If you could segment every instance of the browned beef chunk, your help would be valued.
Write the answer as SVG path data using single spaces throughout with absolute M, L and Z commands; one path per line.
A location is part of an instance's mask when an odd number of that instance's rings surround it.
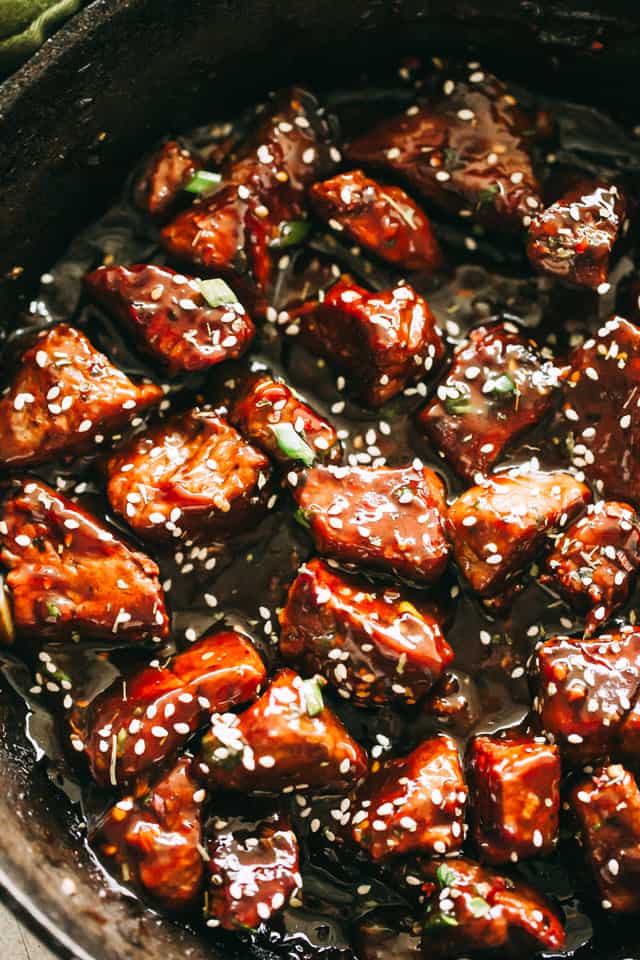
M 556 747 L 545 742 L 534 741 L 521 737 L 505 739 L 483 736 L 473 739 L 469 758 L 471 795 L 473 799 L 473 835 L 482 859 L 492 864 L 515 862 L 519 859 L 552 853 L 558 838 L 559 806 L 560 757 Z
M 333 229 L 344 233 L 351 240 L 385 260 L 405 270 L 435 272 L 442 266 L 442 254 L 428 218 L 413 200 L 401 188 L 381 184 L 365 175 L 361 169 L 339 174 L 332 179 L 314 184 L 310 191 L 311 201 L 316 211 Z
M 535 342 L 523 336 L 512 323 L 498 323 L 477 328 L 470 333 L 469 339 L 456 349 L 452 366 L 431 400 L 419 416 L 419 422 L 439 451 L 463 478 L 470 481 L 479 473 L 487 473 L 508 444 L 542 419 L 552 405 L 554 390 L 559 384 L 562 372 L 552 361 L 543 361 L 537 351 Z
M 590 499 L 589 489 L 569 474 L 533 472 L 523 476 L 494 475 L 466 491 L 449 508 L 448 527 L 456 561 L 474 590 L 482 596 L 495 594 L 530 562 L 552 533 L 566 525 Z
M 453 658 L 453 653 L 442 632 L 442 618 L 428 608 L 418 609 L 396 587 L 374 589 L 364 578 L 346 577 L 333 571 L 322 561 L 314 559 L 301 568 L 289 591 L 287 603 L 281 615 L 280 651 L 285 660 L 299 664 L 305 674 L 321 674 L 346 699 L 352 699 L 357 705 L 383 704 L 389 702 L 414 703 L 427 692 Z
M 263 514 L 269 494 L 270 463 L 263 454 L 244 441 L 228 423 L 210 410 L 194 409 L 160 424 L 140 435 L 111 458 L 108 465 L 108 494 L 112 506 L 141 537 L 168 538 L 186 535 L 200 539 L 224 535 L 244 529 Z
M 535 215 L 529 228 L 527 252 L 532 265 L 541 272 L 579 286 L 595 289 L 608 280 L 610 254 L 626 216 L 626 201 L 620 190 L 614 185 L 590 181 L 582 181 L 549 207 Z
M 203 740 L 200 768 L 212 786 L 233 790 L 279 794 L 283 789 L 292 787 L 317 789 L 327 793 L 343 792 L 353 786 L 364 774 L 367 764 L 366 754 L 350 735 L 340 721 L 323 702 L 321 690 L 316 680 L 303 680 L 293 671 L 286 669 L 278 673 L 264 694 L 250 707 L 241 714 L 219 714 L 212 717 L 211 728 Z
M 353 805 L 352 830 L 354 838 L 375 861 L 410 852 L 422 852 L 428 855 L 449 853 L 461 848 L 464 838 L 464 812 L 467 796 L 457 749 L 453 741 L 448 736 L 437 736 L 424 742 L 406 757 L 387 761 L 362 784 Z
M 588 609 L 585 635 L 592 636 L 616 609 L 627 602 L 635 574 L 640 566 L 640 522 L 634 509 L 626 504 L 609 501 L 600 501 L 589 506 L 585 514 L 571 525 L 559 539 L 546 561 L 546 573 L 541 577 L 542 581 L 558 589 L 579 609 Z
M 0 466 L 13 467 L 38 464 L 56 457 L 96 450 L 96 444 L 126 428 L 132 418 L 159 402 L 163 395 L 160 388 L 151 384 L 136 385 L 101 353 L 95 350 L 84 334 L 66 324 L 59 324 L 40 333 L 34 345 L 23 355 L 9 388 L 0 398 Z
M 421 379 L 439 363 L 445 351 L 441 333 L 426 301 L 409 284 L 401 284 L 392 289 L 377 293 L 371 293 L 347 280 L 341 280 L 330 289 L 322 302 L 306 303 L 299 313 L 299 339 L 313 352 L 325 358 L 348 375 L 351 389 L 360 401 L 368 406 L 380 406 L 395 396 L 407 386 Z
M 198 280 L 178 274 L 166 267 L 140 264 L 128 268 L 120 266 L 101 267 L 87 276 L 85 281 L 92 296 L 132 332 L 142 350 L 166 367 L 171 375 L 204 369 L 228 359 L 235 359 L 242 355 L 251 343 L 255 332 L 253 322 L 230 289 L 224 283 Z
M 148 159 L 142 174 L 134 188 L 134 197 L 137 207 L 158 219 L 163 219 L 172 211 L 181 193 L 201 167 L 201 163 L 191 152 L 176 141 L 171 140 L 166 143 Z
M 375 468 L 328 467 L 318 466 L 309 471 L 304 482 L 295 489 L 295 496 L 304 520 L 308 524 L 319 552 L 339 560 L 396 573 L 411 579 L 429 582 L 437 579 L 443 573 L 448 561 L 449 547 L 444 535 L 443 524 L 446 508 L 442 480 L 427 467 Z
M 20 634 L 52 639 L 69 639 L 75 636 L 135 641 L 153 637 L 167 637 L 169 626 L 163 591 L 158 580 L 158 567 L 148 556 L 130 547 L 95 517 L 40 481 L 24 480 L 12 491 L 0 509 L 0 558 L 9 571 L 6 580 L 10 593 L 16 630 Z

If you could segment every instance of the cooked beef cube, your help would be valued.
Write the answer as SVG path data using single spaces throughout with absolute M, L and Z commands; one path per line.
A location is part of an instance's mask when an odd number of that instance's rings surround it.
M 351 820 L 353 837 L 375 861 L 410 852 L 423 852 L 428 855 L 448 853 L 460 849 L 464 839 L 464 811 L 467 798 L 467 789 L 463 779 L 457 748 L 450 737 L 436 736 L 424 742 L 406 757 L 385 761 L 377 772 L 371 774 L 360 788 L 352 806 L 353 814 Z
M 610 254 L 626 216 L 626 200 L 616 186 L 590 181 L 582 181 L 549 207 L 535 215 L 529 228 L 527 253 L 532 264 L 538 271 L 579 286 L 595 289 L 608 280 Z
M 537 652 L 540 688 L 537 704 L 543 729 L 552 734 L 564 757 L 570 764 L 585 762 L 607 754 L 617 748 L 624 716 L 630 709 L 640 686 L 640 632 L 628 627 L 618 632 L 589 640 L 557 636 L 545 642 Z
M 230 420 L 239 431 L 284 467 L 305 465 L 310 467 L 314 461 L 336 461 L 341 459 L 342 452 L 336 431 L 331 424 L 318 414 L 298 396 L 296 392 L 285 383 L 266 374 L 251 378 L 244 384 L 229 414 Z
M 346 699 L 351 699 L 358 705 L 382 704 L 390 702 L 413 704 L 427 692 L 453 658 L 453 652 L 443 635 L 441 619 L 432 610 L 416 608 L 397 588 L 381 586 L 376 590 L 365 579 L 343 576 L 333 571 L 322 561 L 314 559 L 301 568 L 289 591 L 287 603 L 281 615 L 280 653 L 287 661 L 297 663 L 305 674 L 321 674 Z
M 180 193 L 190 182 L 201 167 L 201 163 L 191 152 L 176 141 L 171 140 L 165 143 L 162 148 L 151 156 L 134 188 L 134 198 L 137 206 L 155 218 L 161 219 L 167 216 L 175 205 Z
M 263 922 L 271 919 L 301 890 L 302 882 L 299 866 L 299 850 L 295 832 L 277 815 L 253 824 L 241 821 L 223 821 L 224 825 L 207 829 L 207 843 L 209 880 L 206 913 L 209 926 L 220 926 L 226 929 L 255 929 Z
M 555 548 L 546 561 L 546 573 L 541 577 L 541 581 L 559 589 L 579 609 L 588 609 L 585 636 L 592 636 L 615 610 L 626 602 L 629 596 L 634 576 L 640 566 L 640 521 L 634 509 L 626 504 L 609 501 L 600 501 L 589 506 L 585 514 L 571 525 L 556 543 Z
M 539 893 L 524 883 L 505 877 L 465 859 L 454 858 L 439 864 L 435 861 L 425 862 L 422 868 L 424 875 L 432 882 L 425 887 L 432 892 L 427 908 L 423 942 L 424 955 L 437 960 L 448 960 L 476 951 L 499 950 L 498 956 L 522 960 L 542 950 L 556 951 L 562 948 L 565 938 L 561 920 L 549 902 Z
M 443 483 L 435 473 L 426 467 L 373 468 L 335 467 L 317 466 L 308 472 L 304 481 L 294 492 L 303 519 L 309 526 L 318 551 L 339 560 L 391 572 L 419 581 L 431 582 L 441 576 L 448 562 L 449 546 L 444 534 L 443 523 L 446 512 Z
M 640 504 L 640 496 L 637 480 L 640 470 L 640 411 L 637 401 L 640 361 L 640 328 L 621 317 L 613 317 L 599 329 L 597 333 L 574 352 L 571 362 L 572 370 L 566 382 L 563 409 L 570 431 L 567 444 L 575 466 L 581 469 L 602 497 Z
M 394 397 L 408 385 L 423 378 L 443 357 L 444 345 L 441 333 L 426 301 L 409 285 L 403 284 L 379 293 L 371 293 L 347 280 L 341 280 L 330 289 L 322 302 L 306 304 L 299 313 L 299 340 L 314 353 L 325 358 L 348 375 L 351 389 L 364 405 L 378 407 Z
M 159 403 L 163 395 L 160 388 L 151 384 L 136 385 L 101 353 L 96 350 L 82 333 L 66 324 L 59 324 L 40 333 L 35 343 L 21 358 L 18 369 L 6 392 L 0 398 L 0 466 L 13 467 L 39 464 L 52 458 L 96 450 L 96 444 L 126 428 L 130 420 L 152 405 Z
M 640 910 L 640 792 L 635 777 L 621 765 L 617 764 L 600 769 L 587 779 L 576 784 L 571 791 L 571 802 L 580 826 L 580 834 L 594 877 L 602 898 L 602 906 L 615 912 L 630 913 Z
M 143 351 L 168 368 L 170 374 L 202 370 L 228 359 L 235 359 L 242 355 L 251 343 L 255 330 L 253 322 L 226 284 L 215 281 L 201 281 L 178 274 L 168 268 L 142 264 L 129 267 L 101 267 L 85 278 L 90 294 L 132 332 Z
M 140 435 L 111 458 L 108 464 L 108 495 L 112 506 L 141 537 L 168 538 L 186 535 L 199 538 L 221 536 L 244 529 L 264 512 L 269 494 L 270 465 L 267 457 L 250 445 L 224 420 L 209 410 L 196 408 L 160 424 Z
M 473 799 L 473 836 L 482 860 L 496 864 L 552 853 L 558 838 L 560 758 L 556 747 L 545 742 L 537 742 L 521 737 L 513 737 L 507 740 L 484 736 L 474 738 L 471 746 L 469 759 L 471 795 Z
M 517 103 L 504 84 L 484 71 L 480 82 L 438 80 L 438 87 L 430 98 L 400 115 L 383 121 L 374 129 L 351 143 L 347 150 L 348 159 L 353 163 L 392 172 L 401 177 L 414 189 L 445 211 L 473 217 L 493 229 L 513 232 L 528 224 L 530 216 L 539 206 L 540 186 L 533 171 L 527 138 L 535 122 Z
M 212 717 L 211 727 L 204 739 L 200 768 L 212 786 L 246 792 L 279 794 L 285 788 L 317 788 L 326 793 L 343 792 L 353 786 L 365 773 L 367 762 L 366 753 L 353 739 L 336 716 L 324 704 L 320 688 L 316 680 L 303 680 L 291 670 L 285 669 L 277 674 L 264 694 L 242 714 L 217 714 Z
M 85 746 L 94 780 L 103 785 L 115 785 L 131 779 L 176 753 L 213 712 L 224 711 L 248 702 L 256 697 L 266 677 L 263 661 L 247 638 L 233 631 L 223 631 L 200 640 L 183 652 L 176 655 L 166 667 L 148 667 L 128 678 L 119 679 L 93 702 L 89 710 Z
M 483 596 L 489 596 L 501 590 L 509 579 L 523 570 L 557 528 L 563 528 L 590 499 L 589 489 L 568 473 L 532 473 L 522 476 L 494 475 L 463 493 L 449 508 L 448 525 L 456 562 L 475 591 Z
M 310 191 L 311 201 L 316 211 L 333 229 L 344 232 L 349 239 L 403 270 L 435 272 L 442 266 L 443 261 L 438 243 L 427 216 L 403 190 L 395 186 L 382 185 L 365 175 L 362 170 L 354 170 L 313 185 Z
M 523 336 L 513 324 L 498 323 L 473 329 L 468 340 L 456 349 L 452 367 L 437 389 L 436 394 L 420 414 L 419 421 L 435 445 L 460 476 L 471 481 L 479 473 L 486 473 L 499 458 L 507 445 L 541 420 L 552 404 L 554 390 L 559 384 L 562 372 L 553 362 L 542 360 L 537 351 L 535 342 Z
M 192 906 L 200 892 L 204 873 L 204 865 L 201 853 L 201 810 L 206 792 L 191 776 L 192 758 L 182 758 L 142 797 L 128 796 L 117 802 L 92 831 L 92 839 L 102 855 L 120 865 L 122 878 L 126 882 L 133 880 L 160 905 L 171 910 L 183 910 Z
M 15 629 L 20 634 L 55 640 L 64 640 L 88 637 L 131 642 L 168 635 L 169 623 L 157 565 L 146 555 L 130 547 L 99 520 L 42 482 L 28 479 L 14 487 L 0 508 L 0 559 L 9 571 L 6 582 L 10 592 Z

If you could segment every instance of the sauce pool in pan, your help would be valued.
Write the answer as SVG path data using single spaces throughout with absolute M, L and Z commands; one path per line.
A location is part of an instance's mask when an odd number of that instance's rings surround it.
M 85 813 L 89 845 L 114 883 L 234 949 L 304 957 L 349 957 L 594 956 L 633 940 L 640 823 L 636 731 L 640 677 L 640 631 L 635 631 L 636 573 L 640 566 L 638 366 L 640 351 L 633 237 L 640 149 L 631 130 L 595 111 L 510 87 L 479 65 L 436 61 L 406 63 L 388 84 L 317 96 L 298 86 L 281 92 L 244 116 L 167 141 L 140 164 L 116 206 L 78 237 L 43 280 L 28 312 L 6 330 L 0 402 L 2 612 L 6 673 L 31 710 L 28 732 Z

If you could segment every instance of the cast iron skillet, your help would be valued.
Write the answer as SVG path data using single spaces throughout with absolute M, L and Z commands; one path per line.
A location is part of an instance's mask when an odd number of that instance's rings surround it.
M 640 13 L 635 0 L 585 0 L 581 3 L 486 0 L 262 0 L 95 0 L 0 90 L 0 311 L 14 313 L 28 296 L 31 282 L 56 259 L 74 231 L 105 209 L 127 169 L 159 135 L 225 114 L 289 79 L 335 85 L 366 67 L 406 52 L 471 50 L 492 61 L 505 60 L 505 71 L 539 88 L 562 87 L 563 95 L 611 107 L 638 97 L 636 64 L 640 61 Z M 79 960 L 205 960 L 223 960 L 209 943 L 111 889 L 84 847 L 80 822 L 70 802 L 37 759 L 25 731 L 24 707 L 4 680 L 0 688 L 0 884 L 62 950 Z M 607 960 L 640 957 L 639 941 Z M 30 723 L 46 723 L 45 717 L 34 717 Z

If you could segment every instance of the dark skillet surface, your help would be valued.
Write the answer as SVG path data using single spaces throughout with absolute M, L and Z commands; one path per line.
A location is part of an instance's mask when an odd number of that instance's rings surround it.
M 75 955 L 100 957 L 187 956 L 194 958 L 213 955 L 211 946 L 202 949 L 189 933 L 164 921 L 160 923 L 147 911 L 142 912 L 135 901 L 124 901 L 106 888 L 98 870 L 83 849 L 79 824 L 63 795 L 52 789 L 44 764 L 33 767 L 33 752 L 25 739 L 21 705 L 7 693 L 2 703 L 4 721 L 0 745 L 3 767 L 6 771 L 4 795 L 0 801 L 5 823 L 0 842 L 3 851 L 7 885 L 27 893 L 26 904 L 45 909 L 51 927 L 63 928 L 78 944 L 86 945 L 88 952 L 75 948 Z M 170 106 L 156 120 L 162 123 L 156 131 L 180 128 L 185 113 L 177 109 L 175 122 L 169 122 Z M 41 726 L 47 722 L 45 716 L 37 716 L 31 727 L 38 740 L 47 740 Z M 630 946 L 615 953 L 616 957 L 637 957 L 640 951 Z M 10 255 L 12 266 L 20 247 L 3 245 L 3 256 Z M 115 247 L 127 233 L 119 227 L 109 235 Z M 30 175 L 23 178 L 24 196 L 32 197 Z M 217 115 L 214 107 L 206 104 L 199 112 L 210 118 Z M 74 880 L 77 892 L 72 896 L 62 892 L 72 889 L 62 879 Z M 53 261 L 51 256 L 34 264 L 39 270 Z M 445 296 L 441 301 L 434 299 L 435 306 L 446 311 Z M 118 164 L 109 167 L 113 179 L 118 175 Z M 132 259 L 127 249 L 119 254 L 122 260 Z M 613 938 L 605 931 L 602 942 L 611 943 Z M 265 84 L 254 77 L 253 85 L 263 89 Z M 605 956 L 603 947 L 590 956 Z M 68 193 L 65 199 L 70 210 L 73 204 Z M 89 211 L 82 208 L 83 219 L 89 219 Z M 39 245 L 34 232 L 32 251 Z M 95 168 L 103 172 L 105 166 L 98 163 Z M 50 179 L 51 197 L 55 193 Z M 120 140 L 117 149 L 124 149 Z M 62 240 L 62 231 L 55 231 Z M 28 240 L 23 231 L 22 240 Z

